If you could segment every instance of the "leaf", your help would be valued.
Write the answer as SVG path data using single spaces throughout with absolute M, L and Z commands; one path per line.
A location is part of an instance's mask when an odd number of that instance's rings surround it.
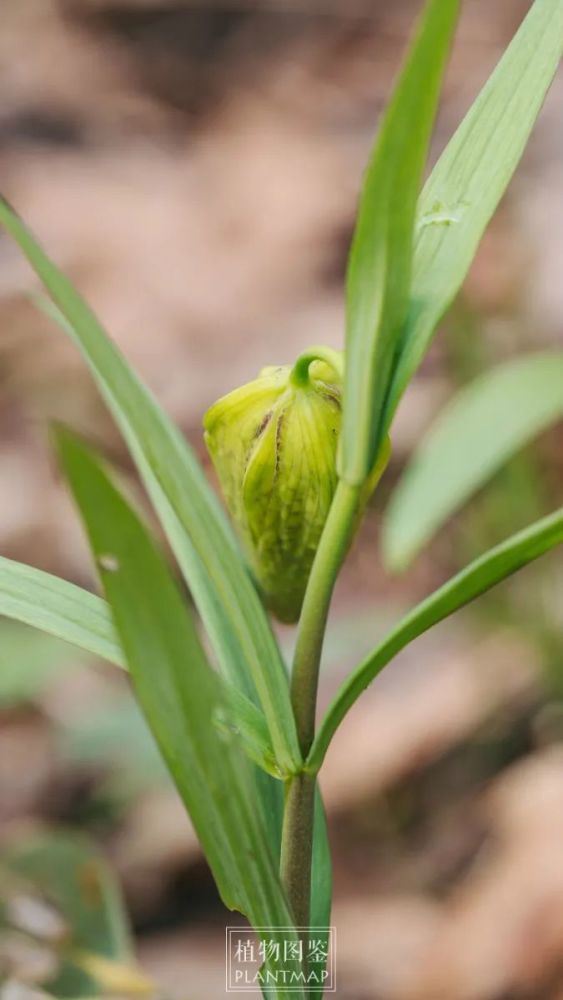
M 24 627 L 0 620 L 0 711 L 24 705 L 35 704 L 54 679 L 64 674 L 76 662 L 76 653 L 68 646 L 49 636 Z
M 268 727 L 263 713 L 254 704 L 231 685 L 223 682 L 225 709 L 224 713 L 215 719 L 215 725 L 220 731 L 235 733 L 240 740 L 248 757 L 252 760 L 264 771 L 275 778 L 280 779 L 282 775 L 277 765 L 274 752 L 270 742 Z
M 103 599 L 75 585 L 38 569 L 0 557 L 0 614 L 31 626 L 62 639 L 120 667 L 125 667 L 124 659 L 107 604 Z M 224 681 L 228 711 L 222 726 L 227 725 L 238 733 L 249 757 L 270 774 L 280 777 L 266 722 L 261 710 L 232 685 Z M 0 700 L 7 685 L 3 675 L 0 679 Z M 26 683 L 22 678 L 18 691 Z M 16 690 L 15 680 L 10 689 Z M 22 670 L 18 658 L 17 669 Z
M 30 566 L 0 557 L 0 614 L 31 626 L 64 640 L 108 661 L 123 666 L 123 659 L 107 604 L 100 598 L 64 580 Z
M 67 925 L 68 935 L 64 943 L 63 962 L 55 980 L 46 987 L 58 996 L 64 997 L 97 995 L 99 986 L 92 977 L 79 968 L 74 960 L 82 950 L 130 967 L 133 965 L 130 931 L 120 891 L 108 866 L 95 846 L 78 834 L 61 831 L 30 836 L 18 843 L 3 850 L 2 862 L 7 870 L 25 879 L 32 891 L 39 891 L 42 897 L 57 910 Z
M 329 938 L 328 930 L 330 926 L 332 899 L 332 864 L 325 810 L 318 785 L 316 789 L 314 820 L 310 916 L 311 927 L 315 928 L 314 935 L 315 940 L 321 942 L 324 948 L 328 948 Z M 310 1000 L 322 1000 L 323 990 L 310 990 Z M 319 963 L 315 966 L 320 973 L 322 967 Z
M 218 656 L 222 671 L 254 701 L 257 694 L 266 716 L 279 766 L 293 771 L 301 762 L 285 669 L 267 617 L 217 501 L 187 443 L 142 383 L 138 380 L 72 284 L 47 257 L 17 215 L 0 198 L 0 221 L 18 244 L 51 295 L 55 305 L 47 310 L 83 352 L 104 398 L 122 432 L 160 518 Z
M 563 417 L 563 353 L 551 351 L 514 360 L 486 373 L 456 394 L 434 422 L 395 490 L 385 516 L 383 534 L 384 561 L 395 570 L 405 568 L 447 519 L 456 511 L 517 451 L 547 427 Z
M 68 432 L 58 429 L 55 437 L 59 456 L 81 514 L 132 677 L 137 698 L 188 811 L 226 906 L 243 911 L 255 927 L 292 926 L 289 910 L 276 872 L 248 763 L 230 736 L 219 734 L 212 721 L 217 713 L 224 710 L 220 684 L 208 665 L 187 605 L 183 601 L 162 556 L 143 524 L 111 482 L 95 455 Z
M 62 736 L 62 752 L 71 760 L 110 767 L 110 788 L 125 789 L 128 799 L 141 789 L 159 787 L 168 782 L 168 774 L 137 704 L 127 688 L 120 698 L 112 691 L 111 698 L 95 708 L 75 714 L 71 719 L 65 720 Z M 267 772 L 277 777 L 272 750 L 268 743 L 269 736 L 264 718 L 255 706 L 234 689 L 225 690 L 225 698 L 229 697 L 228 711 L 223 718 L 213 720 L 220 732 L 236 733 L 237 739 L 247 756 Z M 239 714 L 237 719 L 234 706 Z
M 436 165 L 421 195 L 418 211 L 418 233 L 414 254 L 410 307 L 402 347 L 398 355 L 389 396 L 384 427 L 389 427 L 400 398 L 426 352 L 438 322 L 462 285 L 483 234 L 519 162 L 556 71 L 563 51 L 563 0 L 535 0 L 521 27 Z
M 307 770 L 316 773 L 322 762 L 333 735 L 344 717 L 363 691 L 383 668 L 405 647 L 424 632 L 541 555 L 563 542 L 563 507 L 556 512 L 514 535 L 473 562 L 412 610 L 352 674 L 342 686 L 323 719 L 307 761 Z
M 384 119 L 366 171 L 349 263 L 347 282 L 347 316 L 344 403 L 341 439 L 341 475 L 348 483 L 360 485 L 368 478 L 383 439 L 382 420 L 394 353 L 405 322 L 408 307 L 416 207 L 445 65 L 458 14 L 459 0 L 430 0 Z
M 85 705 L 57 725 L 55 734 L 57 754 L 64 764 L 93 767 L 106 775 L 103 785 L 103 793 L 120 807 L 136 800 L 140 794 L 148 790 L 161 789 L 170 785 L 169 775 L 136 700 L 127 688 L 118 694 L 112 685 L 108 695 L 94 705 Z

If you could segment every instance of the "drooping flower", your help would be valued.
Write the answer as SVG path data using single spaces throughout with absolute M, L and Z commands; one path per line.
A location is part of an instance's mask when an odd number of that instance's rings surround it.
M 327 350 L 335 358 L 335 367 L 323 360 L 309 360 L 303 365 L 264 368 L 258 378 L 223 397 L 211 407 L 204 418 L 205 440 L 216 470 L 227 505 L 266 603 L 281 621 L 292 622 L 298 619 L 312 564 L 337 484 L 336 452 L 341 420 L 341 391 L 340 356 Z

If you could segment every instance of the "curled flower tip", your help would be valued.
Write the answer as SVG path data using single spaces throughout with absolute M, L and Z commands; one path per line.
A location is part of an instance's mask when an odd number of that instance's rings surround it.
M 281 621 L 290 623 L 298 619 L 312 564 L 337 484 L 336 451 L 341 419 L 342 355 L 328 348 L 315 348 L 301 356 L 294 366 L 270 367 L 263 369 L 258 378 L 223 397 L 210 408 L 204 418 L 205 441 L 218 476 L 228 509 L 236 526 L 253 572 L 268 606 Z

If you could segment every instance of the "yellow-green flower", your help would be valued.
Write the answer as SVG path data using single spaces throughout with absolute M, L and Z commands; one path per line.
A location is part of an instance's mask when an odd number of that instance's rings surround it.
M 251 566 L 267 604 L 280 620 L 290 622 L 297 620 L 314 557 L 336 487 L 336 451 L 341 419 L 341 357 L 326 348 L 325 353 L 335 364 L 307 358 L 299 365 L 264 369 L 257 379 L 223 397 L 210 408 L 204 419 L 205 437 L 230 513 L 237 527 Z

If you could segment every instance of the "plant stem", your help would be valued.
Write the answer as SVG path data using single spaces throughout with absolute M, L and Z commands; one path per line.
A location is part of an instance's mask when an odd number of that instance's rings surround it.
M 314 736 L 319 668 L 329 608 L 336 579 L 349 546 L 354 529 L 362 490 L 362 486 L 351 486 L 340 479 L 329 513 L 315 558 L 306 592 L 300 619 L 291 680 L 291 697 L 301 751 L 306 760 Z
M 305 928 L 309 926 L 314 806 L 315 778 L 305 774 L 298 774 L 287 781 L 286 790 L 281 852 L 280 873 L 281 880 L 286 892 L 297 927 Z
M 306 759 L 314 737 L 319 668 L 329 607 L 336 579 L 347 551 L 355 526 L 362 487 L 355 487 L 339 481 L 311 571 L 300 620 L 292 673 L 291 698 L 302 756 Z M 283 827 L 280 874 L 297 926 L 305 927 L 309 926 L 314 808 L 315 776 L 300 772 L 287 782 Z

